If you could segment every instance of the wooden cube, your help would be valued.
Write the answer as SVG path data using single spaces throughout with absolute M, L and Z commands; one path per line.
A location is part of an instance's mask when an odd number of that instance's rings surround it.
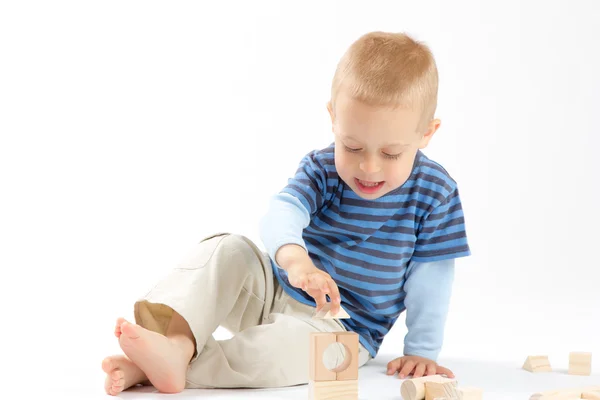
M 592 353 L 572 352 L 569 355 L 569 365 L 568 374 L 575 375 L 591 375 L 591 371 Z

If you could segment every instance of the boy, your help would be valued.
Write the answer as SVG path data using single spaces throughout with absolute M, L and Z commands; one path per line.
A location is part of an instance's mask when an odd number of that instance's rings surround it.
M 202 240 L 173 271 L 134 306 L 136 325 L 119 318 L 115 333 L 126 356 L 112 356 L 103 360 L 107 393 L 114 395 L 135 384 L 150 381 L 160 392 L 173 393 L 187 388 L 276 387 L 308 383 L 309 332 L 351 330 L 360 335 L 359 366 L 376 356 L 384 338 L 404 309 L 408 331 L 404 343 L 404 355 L 388 363 L 387 374 L 401 377 L 443 374 L 454 377 L 451 371 L 435 363 L 441 348 L 454 271 L 454 258 L 470 255 L 457 185 L 444 169 L 421 153 L 441 124 L 434 116 L 437 100 L 438 74 L 430 49 L 403 34 L 372 32 L 355 41 L 341 59 L 334 76 L 329 107 L 335 142 L 327 148 L 308 153 L 282 192 L 273 197 L 269 210 L 261 222 L 261 236 L 268 253 L 261 252 L 250 240 L 238 235 L 218 234 Z M 335 314 L 341 304 L 352 318 L 341 320 L 312 320 L 316 305 L 318 310 L 329 300 Z M 218 342 L 211 335 L 219 325 L 229 329 L 234 337 Z M 325 364 L 338 364 L 344 358 L 341 349 L 325 354 Z

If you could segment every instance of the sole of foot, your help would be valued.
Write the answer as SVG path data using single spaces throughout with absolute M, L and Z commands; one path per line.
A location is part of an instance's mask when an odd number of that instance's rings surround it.
M 123 320 L 120 326 L 119 342 L 122 349 L 129 359 L 142 370 L 155 388 L 161 393 L 180 393 L 185 388 L 187 368 L 193 353 L 193 343 L 172 340 L 156 332 L 150 331 L 136 324 Z

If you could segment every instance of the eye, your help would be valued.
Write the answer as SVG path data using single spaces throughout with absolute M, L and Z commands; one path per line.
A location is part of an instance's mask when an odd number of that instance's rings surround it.
M 363 149 L 359 148 L 357 149 L 349 147 L 344 145 L 345 150 L 349 152 L 354 153 L 358 152 Z
M 397 153 L 399 154 L 392 155 L 385 153 L 383 153 L 384 157 L 388 159 L 396 160 L 400 157 L 402 153 Z

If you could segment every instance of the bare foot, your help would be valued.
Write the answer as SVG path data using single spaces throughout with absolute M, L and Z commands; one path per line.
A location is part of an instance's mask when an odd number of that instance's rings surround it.
M 157 390 L 164 393 L 179 393 L 185 388 L 187 367 L 194 353 L 194 343 L 188 340 L 170 338 L 123 320 L 120 326 L 119 342 L 122 349 L 132 362 L 141 369 Z
M 142 370 L 138 367 L 128 358 L 122 355 L 117 355 L 105 358 L 102 363 L 102 369 L 107 375 L 105 382 L 105 389 L 107 394 L 115 396 L 121 392 L 139 383 L 141 383 L 147 380 L 146 376 Z

